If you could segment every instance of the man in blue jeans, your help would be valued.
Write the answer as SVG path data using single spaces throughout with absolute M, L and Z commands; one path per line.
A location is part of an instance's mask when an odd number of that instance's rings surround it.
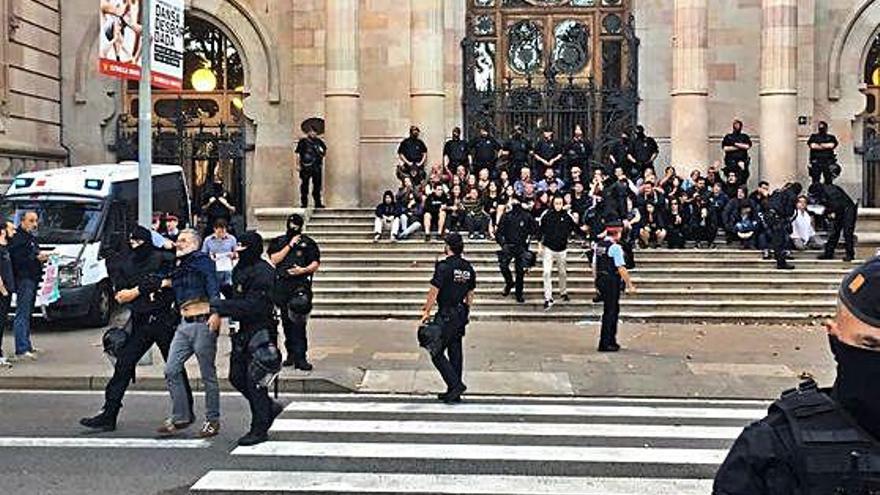
M 37 358 L 35 349 L 32 344 L 30 337 L 31 318 L 34 307 L 37 289 L 43 274 L 43 265 L 48 259 L 48 253 L 42 253 L 34 235 L 38 225 L 38 214 L 33 211 L 27 211 L 22 215 L 17 232 L 10 241 L 9 250 L 16 282 L 16 310 L 13 322 L 13 330 L 15 342 L 15 358 L 20 359 L 24 358 L 33 360 Z
M 165 276 L 161 286 L 173 288 L 177 306 L 180 312 L 181 320 L 172 339 L 165 368 L 165 377 L 172 403 L 172 415 L 156 430 L 162 435 L 173 435 L 190 426 L 195 419 L 187 391 L 184 371 L 186 362 L 192 355 L 196 355 L 205 392 L 206 419 L 197 436 L 204 438 L 216 436 L 220 428 L 220 394 L 215 362 L 220 321 L 219 315 L 210 313 L 211 304 L 220 298 L 215 265 L 209 256 L 199 250 L 201 239 L 196 231 L 188 229 L 181 232 L 175 244 L 177 257 L 174 270 Z M 135 288 L 122 299 L 135 298 L 141 293 L 141 288 Z

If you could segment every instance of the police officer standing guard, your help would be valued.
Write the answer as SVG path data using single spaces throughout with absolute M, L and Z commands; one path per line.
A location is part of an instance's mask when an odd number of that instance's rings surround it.
M 461 138 L 461 131 L 460 127 L 455 127 L 452 132 L 452 138 L 445 143 L 443 152 L 444 162 L 446 169 L 454 172 L 460 166 L 464 166 L 469 169 L 470 168 L 468 152 L 468 143 Z
M 317 132 L 312 126 L 307 129 L 307 136 L 298 142 L 295 152 L 298 156 L 298 168 L 301 181 L 300 189 L 301 207 L 306 208 L 308 204 L 309 188 L 309 182 L 312 182 L 312 195 L 315 208 L 324 208 L 321 198 L 322 190 L 322 173 L 323 161 L 327 151 L 326 144 L 318 137 Z
M 606 224 L 605 236 L 598 241 L 594 253 L 593 269 L 596 276 L 597 295 L 603 302 L 602 324 L 598 352 L 619 352 L 620 347 L 616 340 L 619 316 L 619 304 L 621 292 L 624 287 L 631 293 L 635 291 L 635 287 L 627 270 L 624 251 L 619 243 L 623 226 L 620 221 L 613 221 Z
M 131 251 L 127 255 L 108 260 L 108 270 L 117 293 L 115 298 L 120 304 L 129 303 L 131 331 L 123 346 L 117 353 L 113 376 L 106 385 L 104 406 L 97 416 L 80 419 L 80 424 L 87 427 L 107 431 L 115 431 L 118 413 L 122 406 L 122 399 L 129 385 L 134 380 L 136 365 L 153 344 L 158 347 L 164 359 L 167 359 L 171 342 L 180 316 L 171 308 L 175 297 L 171 290 L 162 288 L 159 273 L 171 270 L 174 262 L 174 252 L 161 251 L 153 247 L 149 230 L 138 225 L 132 232 L 129 240 Z M 183 380 L 191 411 L 193 400 L 188 378 L 184 373 Z M 139 287 L 139 294 L 135 297 L 126 290 Z
M 506 170 L 509 172 L 518 171 L 525 167 L 529 166 L 529 158 L 532 151 L 532 144 L 524 134 L 524 130 L 522 125 L 516 124 L 510 137 L 505 143 L 501 155 L 507 158 Z
M 820 183 L 824 177 L 825 184 L 832 184 L 833 180 L 840 175 L 841 169 L 837 161 L 835 150 L 838 145 L 838 141 L 836 137 L 828 132 L 828 124 L 823 121 L 819 121 L 817 133 L 811 135 L 807 143 L 810 149 L 809 163 L 809 174 L 811 178 L 811 184 Z
M 527 258 L 530 253 L 528 251 L 529 237 L 537 231 L 537 223 L 531 213 L 524 210 L 518 199 L 512 199 L 508 210 L 500 219 L 496 233 L 496 240 L 502 249 L 498 252 L 499 268 L 505 282 L 503 296 L 507 297 L 514 288 L 517 303 L 524 303 L 523 287 L 525 270 L 530 267 Z M 515 271 L 515 280 L 510 271 L 510 261 L 514 261 Z
M 722 148 L 724 152 L 724 163 L 723 172 L 726 177 L 732 172 L 735 172 L 739 185 L 746 184 L 750 175 L 750 162 L 749 151 L 753 145 L 749 135 L 742 132 L 743 124 L 740 120 L 734 120 L 732 127 L 732 132 L 724 136 L 722 143 Z
M 826 322 L 831 350 L 837 363 L 837 376 L 832 389 L 819 389 L 812 379 L 786 392 L 771 406 L 765 418 L 744 429 L 717 473 L 714 482 L 713 495 L 788 495 L 869 494 L 880 493 L 880 395 L 876 392 L 880 379 L 880 257 L 876 257 L 852 271 L 844 280 L 840 289 L 836 319 Z
M 280 308 L 281 320 L 285 335 L 285 345 L 287 357 L 282 365 L 306 371 L 312 370 L 312 366 L 307 359 L 308 344 L 307 339 L 307 327 L 308 315 L 311 310 L 312 287 L 312 278 L 319 268 L 320 262 L 320 251 L 316 242 L 302 233 L 304 218 L 296 213 L 288 217 L 286 234 L 274 239 L 269 248 L 269 257 L 275 268 L 275 282 L 273 292 L 273 302 Z
M 448 390 L 437 398 L 447 403 L 459 402 L 466 387 L 462 381 L 463 363 L 462 339 L 465 334 L 465 328 L 469 320 L 470 308 L 473 302 L 476 283 L 476 274 L 471 264 L 462 257 L 464 246 L 462 237 L 456 233 L 449 233 L 445 239 L 445 253 L 447 257 L 436 264 L 434 273 L 430 282 L 431 287 L 422 310 L 421 322 L 426 322 L 435 303 L 439 306 L 436 318 L 442 328 L 442 348 L 432 357 L 432 361 L 446 384 Z
M 277 334 L 277 323 L 274 318 L 274 308 L 270 296 L 275 281 L 272 266 L 261 258 L 263 251 L 263 238 L 252 230 L 238 237 L 238 261 L 232 273 L 233 294 L 229 299 L 211 301 L 211 312 L 238 321 L 241 327 L 231 335 L 232 347 L 230 358 L 230 382 L 249 402 L 252 418 L 249 432 L 238 440 L 238 445 L 247 446 L 262 443 L 268 439 L 268 431 L 275 417 L 282 412 L 283 407 L 269 398 L 267 384 L 259 382 L 267 374 L 277 373 L 281 367 L 281 358 L 276 346 Z

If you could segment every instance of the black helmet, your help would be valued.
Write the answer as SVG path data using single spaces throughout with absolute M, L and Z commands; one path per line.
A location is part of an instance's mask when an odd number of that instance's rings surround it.
M 432 319 L 419 326 L 417 335 L 419 346 L 424 348 L 433 356 L 439 355 L 443 350 L 443 327 L 436 319 Z
M 274 341 L 267 330 L 261 330 L 255 334 L 250 340 L 248 344 L 248 350 L 251 355 L 251 361 L 249 365 L 248 372 L 252 382 L 264 387 L 268 387 L 274 377 L 281 371 L 282 365 L 281 355 Z
M 105 353 L 110 357 L 116 359 L 120 354 L 127 342 L 129 335 L 123 328 L 118 327 L 114 327 L 107 330 L 102 337 L 103 349 Z
M 303 288 L 293 291 L 288 301 L 287 308 L 290 314 L 295 315 L 306 315 L 310 313 L 312 309 L 312 298 L 309 290 Z

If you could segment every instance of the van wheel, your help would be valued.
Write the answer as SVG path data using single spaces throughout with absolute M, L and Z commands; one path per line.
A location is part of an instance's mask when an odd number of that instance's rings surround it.
M 108 325 L 110 320 L 113 307 L 113 300 L 109 284 L 104 283 L 99 286 L 90 304 L 88 314 L 84 317 L 83 322 L 86 326 L 93 328 L 100 328 Z

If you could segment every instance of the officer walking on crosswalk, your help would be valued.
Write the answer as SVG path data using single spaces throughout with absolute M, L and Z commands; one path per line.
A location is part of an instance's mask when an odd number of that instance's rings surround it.
M 421 322 L 429 321 L 433 305 L 438 304 L 438 311 L 434 319 L 442 326 L 442 348 L 431 356 L 433 362 L 447 386 L 447 392 L 438 395 L 439 399 L 447 403 L 459 402 L 466 387 L 462 381 L 463 365 L 463 357 L 462 340 L 465 334 L 465 328 L 469 321 L 470 308 L 473 302 L 476 283 L 476 274 L 471 264 L 462 257 L 464 246 L 462 237 L 456 233 L 449 233 L 445 239 L 445 258 L 436 264 L 426 301 L 422 309 Z
M 596 287 L 599 297 L 603 302 L 602 324 L 598 352 L 617 352 L 620 348 L 616 338 L 619 320 L 620 298 L 624 285 L 627 291 L 635 293 L 635 287 L 627 270 L 624 251 L 619 243 L 623 226 L 621 222 L 617 221 L 606 224 L 605 236 L 598 241 L 594 253 L 593 270 L 596 275 Z
M 832 389 L 821 389 L 811 380 L 783 393 L 781 398 L 772 404 L 766 417 L 746 428 L 736 442 L 715 478 L 713 495 L 838 494 L 880 494 L 880 393 L 876 390 L 880 379 L 880 257 L 875 257 L 853 271 L 844 279 L 840 290 L 836 319 L 826 322 L 831 350 L 837 362 L 837 376 Z

